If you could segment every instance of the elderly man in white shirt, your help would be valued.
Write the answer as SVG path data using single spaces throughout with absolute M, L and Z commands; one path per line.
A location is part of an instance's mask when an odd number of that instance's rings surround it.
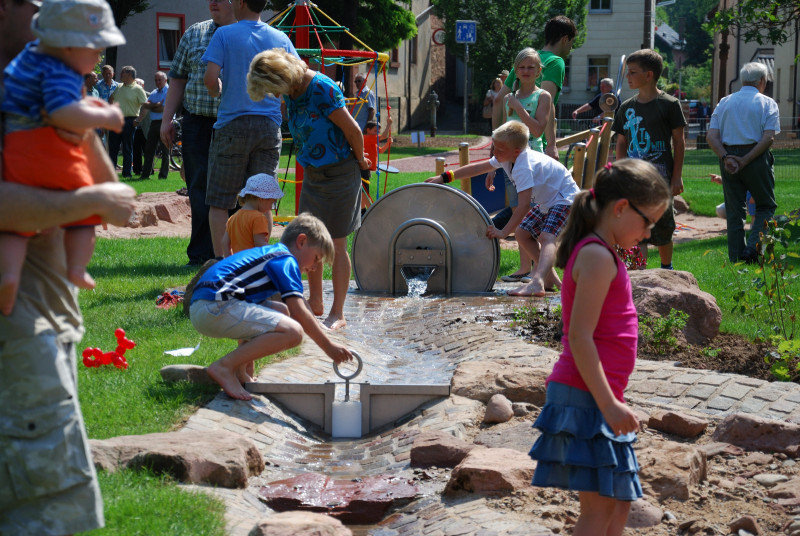
M 743 261 L 750 263 L 757 262 L 758 256 L 759 232 L 763 230 L 764 223 L 773 217 L 776 207 L 774 188 L 775 183 L 773 165 L 774 159 L 770 149 L 776 133 L 780 132 L 778 105 L 773 99 L 764 95 L 769 74 L 766 65 L 753 61 L 744 65 L 739 72 L 743 85 L 741 90 L 726 97 L 721 100 L 712 115 L 707 137 L 708 144 L 720 158 L 720 165 L 727 218 L 727 237 L 729 258 L 732 262 Z M 750 232 L 745 241 L 744 223 L 746 216 L 746 191 L 751 193 L 756 205 L 756 211 Z

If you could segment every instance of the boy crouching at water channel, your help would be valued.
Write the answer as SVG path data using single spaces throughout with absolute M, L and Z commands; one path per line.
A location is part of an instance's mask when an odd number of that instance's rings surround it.
M 247 371 L 255 360 L 300 345 L 304 331 L 336 364 L 353 359 L 348 349 L 331 341 L 311 311 L 303 296 L 302 273 L 306 273 L 322 262 L 331 262 L 334 254 L 333 240 L 320 219 L 303 212 L 285 228 L 279 244 L 243 250 L 212 265 L 199 279 L 192 292 L 190 308 L 190 320 L 199 333 L 208 337 L 237 339 L 241 343 L 236 349 L 211 364 L 207 370 L 208 374 L 232 398 L 246 400 L 253 398 L 241 385 L 254 380 Z M 280 294 L 282 303 L 268 300 L 276 293 Z
M 424 182 L 440 184 L 484 174 L 502 167 L 517 189 L 519 202 L 508 222 L 501 230 L 489 225 L 486 234 L 487 238 L 505 238 L 513 232 L 519 245 L 535 262 L 535 271 L 531 273 L 531 282 L 507 293 L 516 296 L 545 296 L 545 291 L 560 288 L 561 282 L 553 267 L 556 253 L 556 238 L 565 225 L 575 195 L 580 191 L 567 168 L 551 157 L 528 148 L 529 129 L 520 121 L 508 121 L 492 132 L 493 156 L 489 161 L 470 164 L 444 173 L 440 176 L 430 177 Z M 486 188 L 492 192 L 495 186 L 487 180 Z

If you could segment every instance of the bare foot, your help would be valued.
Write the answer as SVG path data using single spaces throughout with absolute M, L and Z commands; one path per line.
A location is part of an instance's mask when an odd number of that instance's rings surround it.
M 6 316 L 10 315 L 14 306 L 18 288 L 18 281 L 13 281 L 5 280 L 0 285 L 0 313 Z
M 324 314 L 324 306 L 322 298 L 313 298 L 309 297 L 308 303 L 310 307 L 313 314 L 317 316 L 320 316 Z
M 92 277 L 87 273 L 83 267 L 69 267 L 67 271 L 67 276 L 70 282 L 79 288 L 88 289 L 90 290 L 96 288 L 96 283 Z
M 545 297 L 545 289 L 540 281 L 532 281 L 532 282 L 512 290 L 508 291 L 507 294 L 511 296 L 536 297 Z
M 346 320 L 342 315 L 341 317 L 337 315 L 329 314 L 329 315 L 322 324 L 332 330 L 335 330 L 343 328 L 348 324 Z
M 228 396 L 235 399 L 242 400 L 250 400 L 252 397 L 242 386 L 235 374 L 225 367 L 217 362 L 215 362 L 208 366 L 207 371 L 209 377 L 219 384 Z
M 238 370 L 236 376 L 240 384 L 245 385 L 243 384 L 253 382 L 255 381 L 253 377 L 245 371 L 243 370 Z

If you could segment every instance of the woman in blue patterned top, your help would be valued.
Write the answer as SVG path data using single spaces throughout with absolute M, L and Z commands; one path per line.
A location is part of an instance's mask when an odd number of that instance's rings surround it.
M 360 188 L 362 171 L 369 173 L 370 161 L 365 157 L 362 132 L 345 107 L 344 96 L 335 82 L 323 74 L 311 70 L 303 61 L 281 49 L 277 48 L 259 53 L 252 61 L 248 75 L 248 93 L 255 102 L 261 100 L 268 94 L 283 96 L 287 111 L 289 128 L 298 148 L 296 159 L 304 167 L 304 177 L 299 202 L 299 212 L 309 212 L 322 220 L 333 238 L 335 253 L 332 269 L 332 278 L 334 294 L 333 303 L 324 324 L 333 330 L 346 326 L 343 309 L 351 272 L 351 264 L 347 249 L 347 236 L 360 226 Z M 322 266 L 309 273 L 309 304 L 315 314 L 321 315 L 324 311 L 322 296 Z

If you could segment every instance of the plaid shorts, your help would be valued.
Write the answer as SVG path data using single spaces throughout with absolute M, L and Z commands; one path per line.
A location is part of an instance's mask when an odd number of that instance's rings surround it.
M 264 173 L 275 176 L 278 168 L 282 142 L 279 125 L 267 116 L 245 115 L 234 119 L 220 128 L 214 130 L 208 160 L 208 178 L 206 196 L 206 204 L 217 208 L 232 209 L 236 207 L 237 197 L 249 177 L 259 173 Z
M 545 215 L 539 209 L 540 205 L 535 203 L 519 225 L 519 227 L 529 232 L 535 239 L 543 232 L 557 236 L 563 228 L 570 213 L 571 205 L 561 204 L 554 205 Z

